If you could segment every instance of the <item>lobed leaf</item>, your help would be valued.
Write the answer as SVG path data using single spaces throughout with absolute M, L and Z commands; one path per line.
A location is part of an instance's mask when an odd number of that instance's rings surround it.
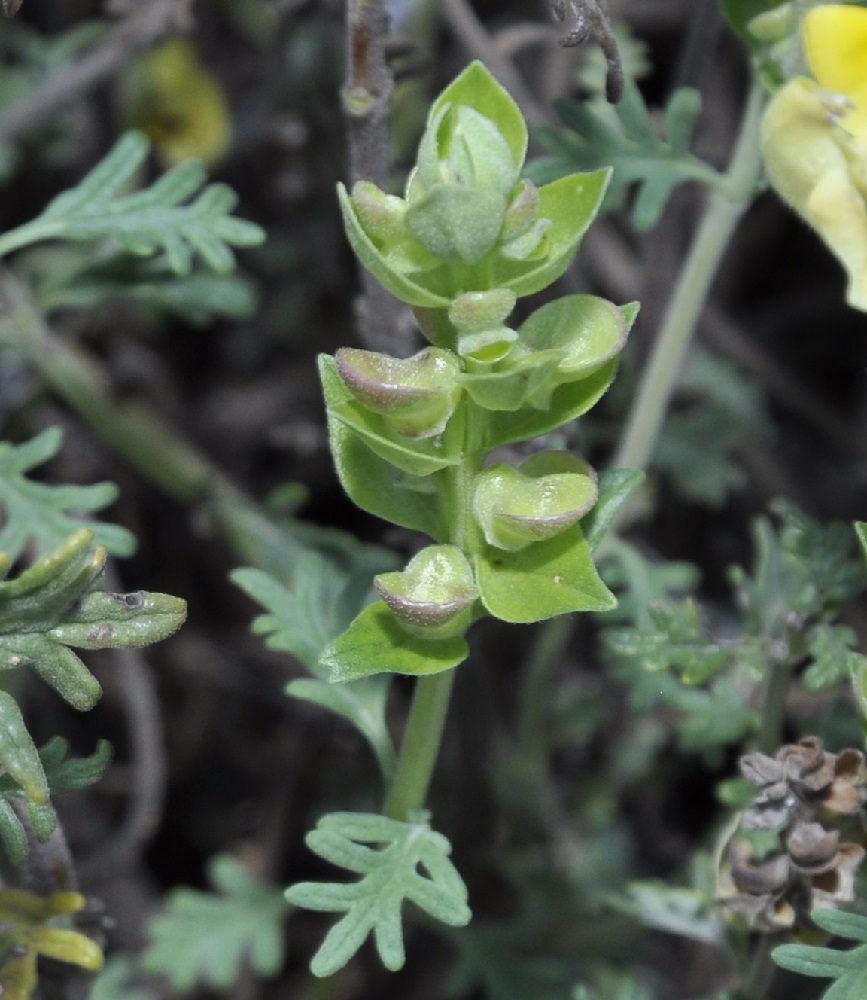
M 408 899 L 436 919 L 451 926 L 463 926 L 470 921 L 466 887 L 448 857 L 451 849 L 447 838 L 432 830 L 424 814 L 405 822 L 373 814 L 335 813 L 322 818 L 307 839 L 308 846 L 318 855 L 364 875 L 356 883 L 299 883 L 286 890 L 286 898 L 295 905 L 326 912 L 346 912 L 330 930 L 311 962 L 311 971 L 318 977 L 332 975 L 352 958 L 372 931 L 383 966 L 395 972 L 405 962 L 401 916 L 403 902 Z M 365 845 L 378 844 L 376 850 Z
M 38 553 L 43 553 L 60 545 L 82 525 L 79 515 L 93 513 L 113 502 L 117 494 L 116 486 L 108 482 L 86 486 L 52 486 L 32 481 L 26 476 L 31 470 L 54 457 L 62 443 L 62 431 L 52 426 L 21 446 L 0 441 L 0 512 L 4 521 L 0 531 L 0 552 L 5 552 L 12 561 L 20 557 L 28 543 L 34 542 Z M 133 535 L 126 529 L 113 525 L 95 523 L 91 525 L 96 540 L 115 556 L 131 555 L 136 545 Z
M 674 188 L 688 180 L 698 180 L 710 186 L 717 186 L 721 179 L 717 171 L 687 151 L 700 105 L 698 92 L 683 88 L 674 92 L 662 114 L 668 136 L 658 135 L 651 115 L 635 82 L 627 79 L 622 100 L 612 109 L 607 103 L 601 109 L 588 102 L 561 100 L 555 103 L 555 108 L 567 130 L 540 129 L 536 137 L 551 153 L 528 164 L 527 175 L 537 183 L 583 170 L 612 166 L 613 176 L 606 197 L 607 208 L 618 205 L 631 184 L 639 185 L 633 210 L 633 223 L 644 231 L 657 223 Z
M 122 193 L 134 180 L 149 151 L 149 143 L 141 133 L 127 132 L 106 156 L 76 187 L 57 196 L 35 220 L 6 234 L 6 247 L 16 247 L 44 239 L 81 240 L 112 237 L 128 252 L 146 257 L 163 250 L 170 268 L 177 274 L 189 274 L 195 254 L 218 273 L 228 273 L 235 264 L 231 246 L 250 247 L 263 242 L 264 234 L 258 225 L 229 216 L 237 200 L 233 192 L 223 184 L 211 184 L 200 190 L 207 179 L 203 165 L 189 160 L 172 168 L 147 189 L 127 194 Z
M 211 859 L 208 868 L 209 880 L 218 892 L 206 893 L 184 888 L 175 890 L 169 896 L 165 911 L 152 920 L 149 929 L 150 942 L 141 958 L 141 966 L 145 971 L 165 974 L 178 991 L 187 992 L 199 982 L 220 990 L 229 990 L 242 971 L 245 959 L 260 976 L 273 976 L 279 969 L 283 955 L 283 922 L 288 908 L 281 891 L 261 884 L 249 875 L 238 861 L 226 854 Z
M 286 586 L 270 575 L 255 569 L 237 569 L 230 574 L 233 581 L 267 609 L 267 613 L 257 617 L 252 624 L 253 633 L 267 635 L 266 644 L 269 648 L 286 651 L 298 657 L 315 677 L 293 680 L 286 687 L 287 694 L 318 704 L 351 722 L 368 741 L 377 757 L 384 775 L 390 774 L 394 764 L 394 750 L 385 720 L 385 712 L 388 686 L 387 677 L 366 679 L 337 686 L 324 682 L 327 675 L 318 661 L 324 648 L 348 625 L 369 589 L 369 570 L 365 564 L 357 573 L 341 570 L 317 553 L 310 551 L 298 562 L 292 585 Z M 358 584 L 363 575 L 363 586 Z

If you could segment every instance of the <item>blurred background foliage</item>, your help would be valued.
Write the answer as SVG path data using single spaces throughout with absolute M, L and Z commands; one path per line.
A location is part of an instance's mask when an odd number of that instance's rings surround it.
M 431 804 L 469 886 L 475 921 L 468 929 L 430 934 L 421 922 L 408 935 L 409 962 L 397 976 L 384 973 L 368 955 L 328 985 L 313 983 L 305 969 L 322 926 L 311 916 L 288 923 L 282 960 L 272 925 L 286 916 L 280 898 L 265 888 L 323 872 L 303 847 L 303 833 L 337 800 L 343 809 L 375 809 L 380 793 L 373 754 L 357 733 L 309 699 L 285 697 L 284 687 L 306 675 L 297 648 L 269 649 L 247 627 L 259 608 L 228 576 L 244 562 L 206 499 L 170 489 L 105 440 L 18 352 L 0 349 L 0 422 L 3 440 L 18 443 L 58 425 L 65 443 L 39 473 L 46 482 L 119 485 L 110 519 L 136 534 L 136 555 L 115 564 L 117 578 L 188 600 L 189 622 L 174 639 L 142 655 L 101 653 L 91 658 L 106 695 L 93 713 L 76 717 L 49 690 L 27 690 L 25 701 L 36 734 L 65 733 L 80 755 L 107 735 L 117 754 L 102 784 L 57 803 L 88 895 L 101 899 L 113 920 L 108 955 L 129 955 L 146 945 L 150 917 L 160 914 L 154 950 L 167 949 L 192 906 L 217 928 L 236 919 L 255 956 L 229 973 L 212 953 L 219 936 L 195 934 L 173 984 L 158 978 L 132 988 L 117 963 L 101 979 L 93 999 L 173 996 L 172 987 L 241 999 L 323 997 L 645 1000 L 723 995 L 732 980 L 714 908 L 710 851 L 725 815 L 716 786 L 736 775 L 737 741 L 750 729 L 737 684 L 722 676 L 712 699 L 666 675 L 634 675 L 642 643 L 667 613 L 688 639 L 693 625 L 723 648 L 743 615 L 729 582 L 732 565 L 754 568 L 778 542 L 766 514 L 773 498 L 786 497 L 819 523 L 865 517 L 867 399 L 865 319 L 843 305 L 843 276 L 812 234 L 768 194 L 747 214 L 719 274 L 643 497 L 643 514 L 608 573 L 624 587 L 624 602 L 607 623 L 583 621 L 537 632 L 482 623 L 472 635 L 473 661 L 461 673 Z M 237 214 L 267 228 L 267 243 L 241 253 L 236 275 L 174 274 L 154 263 L 64 244 L 23 251 L 13 261 L 57 338 L 94 361 L 114 400 L 146 408 L 246 495 L 301 524 L 301 537 L 345 557 L 347 575 L 378 560 L 327 527 L 407 556 L 416 540 L 357 511 L 340 493 L 328 451 L 314 355 L 356 343 L 358 275 L 341 229 L 334 187 L 346 174 L 342 111 L 344 9 L 339 0 L 220 0 L 149 4 L 154 22 L 98 79 L 28 108 L 48 80 L 74 81 L 83 60 L 118 47 L 114 24 L 136 16 L 136 4 L 90 0 L 25 0 L 18 18 L 0 22 L 0 232 L 24 223 L 93 166 L 129 126 L 144 130 L 156 147 L 143 179 L 192 152 L 239 195 Z M 618 379 L 602 405 L 559 441 L 606 466 L 705 195 L 673 152 L 689 150 L 715 169 L 725 165 L 748 81 L 747 56 L 710 0 L 609 0 L 635 87 L 629 122 L 655 158 L 659 212 L 625 179 L 558 288 L 643 303 Z M 564 50 L 544 2 L 395 0 L 390 5 L 396 86 L 392 127 L 394 183 L 399 188 L 431 99 L 471 57 L 511 59 L 526 84 L 539 177 L 575 146 L 567 130 L 581 96 L 609 129 L 621 126 L 599 102 L 600 58 L 590 47 Z M 817 732 L 835 749 L 862 739 L 834 674 L 826 685 L 790 696 L 788 737 Z M 863 605 L 847 607 L 845 653 L 867 630 Z M 398 680 L 388 703 L 393 726 L 400 724 L 408 692 Z M 129 796 L 150 812 L 126 840 Z M 135 682 L 117 682 L 114 659 L 135 656 Z M 227 910 L 195 902 L 211 885 L 226 894 Z M 803 981 L 781 983 L 779 997 L 815 996 Z M 702 602 L 699 620 L 677 603 L 691 592 Z M 701 96 L 688 107 L 675 95 L 686 86 Z M 655 892 L 661 878 L 682 889 Z

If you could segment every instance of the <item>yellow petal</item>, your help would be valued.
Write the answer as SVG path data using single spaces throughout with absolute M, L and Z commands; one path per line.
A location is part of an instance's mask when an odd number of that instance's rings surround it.
M 867 8 L 846 5 L 827 4 L 814 8 L 805 18 L 803 32 L 807 58 L 814 77 L 822 87 L 858 100 L 857 94 L 863 99 L 864 91 L 867 86 Z
M 861 189 L 860 159 L 853 159 L 852 140 L 847 138 L 833 122 L 839 100 L 809 79 L 795 78 L 780 90 L 768 105 L 762 122 L 762 141 L 766 170 L 772 186 L 816 232 L 838 259 L 848 275 L 847 301 L 854 307 L 867 312 L 867 203 Z

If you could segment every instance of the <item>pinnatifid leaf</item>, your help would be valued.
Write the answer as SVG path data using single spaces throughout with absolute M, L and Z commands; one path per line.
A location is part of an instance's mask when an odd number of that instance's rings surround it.
M 0 552 L 5 552 L 13 561 L 19 557 L 30 542 L 35 543 L 37 552 L 44 553 L 59 546 L 75 531 L 82 527 L 81 514 L 92 514 L 113 502 L 117 494 L 116 486 L 107 482 L 85 486 L 70 485 L 53 486 L 30 480 L 26 475 L 33 469 L 54 457 L 61 445 L 62 431 L 52 426 L 21 446 L 0 441 Z M 96 540 L 115 556 L 128 556 L 135 550 L 135 539 L 130 532 L 119 526 L 90 522 Z
M 685 89 L 675 90 L 664 113 L 667 137 L 660 137 L 639 89 L 633 81 L 627 81 L 623 99 L 614 107 L 563 99 L 554 105 L 565 129 L 542 128 L 536 134 L 550 154 L 529 163 L 526 174 L 538 184 L 578 171 L 611 166 L 615 172 L 605 198 L 608 208 L 620 204 L 628 188 L 638 184 L 632 215 L 635 227 L 645 230 L 656 224 L 674 188 L 688 180 L 698 180 L 710 186 L 718 186 L 721 176 L 711 167 L 688 152 L 694 122 L 701 106 L 697 91 Z
M 266 636 L 266 646 L 291 653 L 299 659 L 313 676 L 290 681 L 286 689 L 288 695 L 314 703 L 335 713 L 353 724 L 369 742 L 384 775 L 392 773 L 395 754 L 384 716 L 390 678 L 385 674 L 337 685 L 328 683 L 326 671 L 320 663 L 320 655 L 327 645 L 342 632 L 357 612 L 370 589 L 370 560 L 362 559 L 356 569 L 346 570 L 311 550 L 297 561 L 291 584 L 285 585 L 269 574 L 253 568 L 239 568 L 230 574 L 232 580 L 268 611 L 253 620 L 252 632 Z
M 286 898 L 295 905 L 319 911 L 345 913 L 327 934 L 309 966 L 314 975 L 322 977 L 334 974 L 352 958 L 372 931 L 382 964 L 392 972 L 402 967 L 405 960 L 401 914 L 403 901 L 410 900 L 435 919 L 452 926 L 465 926 L 471 918 L 465 885 L 448 857 L 451 848 L 447 838 L 431 829 L 426 814 L 416 814 L 406 823 L 375 814 L 335 813 L 323 817 L 307 838 L 308 847 L 321 857 L 363 877 L 354 883 L 299 883 L 287 889 Z
M 209 893 L 183 888 L 171 892 L 165 910 L 152 921 L 149 929 L 150 943 L 141 957 L 141 966 L 145 971 L 165 974 L 179 992 L 189 991 L 199 982 L 220 990 L 228 990 L 236 980 L 248 959 L 253 971 L 265 977 L 274 975 L 279 969 L 283 955 L 283 923 L 288 907 L 281 891 L 262 884 L 248 874 L 240 863 L 227 854 L 212 858 L 208 869 L 210 882 L 217 891 Z
M 71 240 L 114 239 L 129 253 L 146 257 L 162 250 L 171 269 L 179 275 L 189 274 L 196 255 L 215 271 L 228 274 L 235 262 L 231 247 L 251 247 L 263 242 L 264 234 L 259 226 L 231 215 L 237 200 L 233 191 L 223 184 L 207 184 L 204 166 L 194 159 L 177 165 L 144 190 L 123 193 L 133 184 L 148 155 L 149 143 L 142 133 L 127 132 L 99 164 L 91 170 L 77 186 L 57 196 L 36 219 L 0 237 L 0 254 L 37 241 L 56 239 Z

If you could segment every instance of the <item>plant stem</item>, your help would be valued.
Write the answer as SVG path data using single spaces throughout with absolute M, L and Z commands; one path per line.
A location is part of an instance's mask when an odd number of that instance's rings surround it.
M 794 662 L 786 660 L 769 663 L 769 674 L 765 689 L 758 740 L 758 749 L 765 754 L 773 755 L 779 746 L 781 740 L 785 713 L 785 703 L 789 688 Z
M 384 809 L 385 815 L 405 822 L 411 812 L 423 807 L 438 754 L 453 683 L 455 670 L 449 670 L 417 679 L 409 716 L 393 781 L 389 790 Z
M 613 464 L 617 467 L 644 469 L 650 462 L 664 418 L 677 383 L 683 360 L 720 261 L 741 215 L 751 202 L 761 170 L 759 137 L 764 98 L 760 85 L 754 84 L 748 98 L 739 134 L 725 178 L 725 183 L 711 193 L 709 203 L 670 300 L 647 370 L 627 421 L 626 428 Z
M 394 776 L 386 798 L 385 813 L 392 818 L 406 820 L 410 812 L 423 807 L 438 755 L 455 673 L 454 669 L 417 678 L 412 702 Z M 448 512 L 448 542 L 462 550 L 471 559 L 477 543 L 472 514 L 472 482 L 482 461 L 472 409 L 465 401 L 457 407 L 446 429 L 444 444 L 447 454 L 461 454 L 461 462 L 443 471 L 441 499 L 443 510 Z

